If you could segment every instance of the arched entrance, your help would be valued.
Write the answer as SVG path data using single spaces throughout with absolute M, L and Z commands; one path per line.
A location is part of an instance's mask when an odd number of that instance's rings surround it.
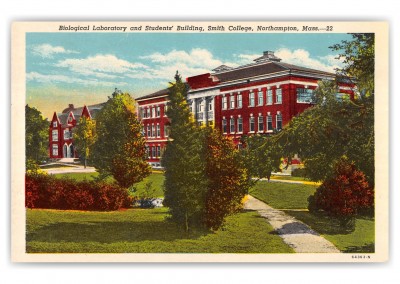
M 70 156 L 68 157 L 73 158 L 74 158 L 74 146 L 72 143 L 69 148 L 70 148 Z
M 64 143 L 63 150 L 63 157 L 66 158 L 68 157 L 68 153 L 69 147 L 65 144 Z

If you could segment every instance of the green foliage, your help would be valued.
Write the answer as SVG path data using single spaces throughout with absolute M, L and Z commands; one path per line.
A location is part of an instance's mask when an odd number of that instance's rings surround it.
M 303 168 L 296 168 L 298 169 L 294 169 L 291 174 L 291 176 L 296 177 L 305 177 L 303 178 L 307 177 L 306 174 L 306 170 Z
M 208 189 L 206 199 L 206 204 L 204 220 L 207 227 L 216 230 L 223 225 L 227 216 L 237 212 L 242 208 L 241 202 L 250 187 L 250 179 L 244 164 L 239 153 L 231 139 L 225 136 L 218 130 L 213 130 L 209 129 L 207 135 L 206 172 L 208 180 Z
M 145 144 L 145 140 L 142 134 L 142 127 L 137 117 L 135 109 L 135 103 L 129 94 L 125 93 L 115 92 L 106 104 L 96 116 L 96 129 L 97 139 L 91 150 L 93 164 L 100 173 L 100 177 L 113 176 L 120 186 L 127 187 L 142 180 L 142 179 L 150 174 L 151 169 L 146 160 Z
M 48 132 L 49 122 L 43 118 L 41 112 L 36 109 L 26 105 L 25 108 L 25 139 L 26 155 L 27 167 L 31 166 L 32 162 L 38 164 L 48 157 Z
M 338 44 L 332 45 L 331 50 L 340 51 L 339 59 L 342 59 L 345 67 L 337 70 L 340 75 L 346 78 L 355 78 L 359 90 L 367 96 L 374 95 L 374 84 L 375 62 L 375 36 L 373 33 L 369 34 L 364 33 L 362 34 L 352 34 L 353 39 L 349 41 L 345 40 Z
M 369 182 L 374 185 L 374 108 L 370 98 L 362 98 L 356 101 L 346 100 L 340 101 L 336 99 L 337 87 L 335 82 L 325 81 L 321 81 L 316 92 L 317 105 L 304 111 L 300 116 L 294 117 L 277 138 L 284 150 L 284 155 L 289 157 L 298 154 L 302 159 L 304 163 L 307 177 L 314 181 L 322 181 L 333 176 L 335 163 L 344 155 L 354 162 L 357 167 L 365 173 Z
M 83 116 L 80 119 L 78 126 L 74 130 L 74 144 L 75 144 L 79 154 L 84 159 L 84 163 L 85 169 L 87 165 L 87 161 L 90 157 L 90 149 L 94 144 L 96 140 L 96 124 L 95 120 L 92 120 Z
M 245 147 L 242 151 L 242 155 L 244 156 L 245 163 L 251 177 L 255 177 L 259 179 L 263 178 L 267 178 L 269 180 L 273 171 L 278 172 L 280 169 L 282 154 L 281 144 L 277 143 L 274 136 L 267 137 L 267 136 L 254 135 L 244 138 Z
M 335 174 L 332 178 L 325 180 L 321 186 L 317 190 L 315 194 L 309 198 L 309 208 L 310 212 L 316 212 L 319 210 L 323 210 L 330 216 L 343 220 L 345 226 L 349 220 L 354 220 L 353 217 L 361 212 L 372 211 L 374 207 L 374 192 L 368 183 L 363 173 L 356 168 L 354 163 L 350 163 L 346 157 L 342 157 L 335 166 Z
M 162 158 L 162 165 L 165 169 L 164 198 L 164 205 L 168 207 L 172 220 L 181 225 L 188 231 L 190 226 L 195 226 L 201 223 L 204 212 L 207 183 L 204 160 L 205 152 L 204 134 L 197 126 L 189 109 L 187 102 L 187 88 L 178 74 L 175 77 L 175 82 L 170 88 L 167 115 L 170 120 L 170 140 L 167 145 Z

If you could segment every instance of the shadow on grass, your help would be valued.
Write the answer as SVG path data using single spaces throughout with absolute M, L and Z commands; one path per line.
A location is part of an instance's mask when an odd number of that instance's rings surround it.
M 307 224 L 314 230 L 321 234 L 333 235 L 338 234 L 349 234 L 353 232 L 354 228 L 345 227 L 341 226 L 339 221 L 322 213 L 320 214 L 312 214 L 306 211 L 299 211 L 285 210 L 285 214 L 286 213 Z
M 115 222 L 98 222 L 76 223 L 62 222 L 50 224 L 32 232 L 27 234 L 26 238 L 27 242 L 34 241 L 39 241 L 52 243 L 65 242 L 96 242 L 103 243 L 126 242 L 151 241 L 173 241 L 179 239 L 196 239 L 211 232 L 204 230 L 191 231 L 188 233 L 170 221 L 166 220 L 162 221 L 155 221 L 137 222 L 133 221 Z
M 374 253 L 375 251 L 375 245 L 374 243 L 370 243 L 363 246 L 350 246 L 346 248 L 343 252 L 346 253 Z

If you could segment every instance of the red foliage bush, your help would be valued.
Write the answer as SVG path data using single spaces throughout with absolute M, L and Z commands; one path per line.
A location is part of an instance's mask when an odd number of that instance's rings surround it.
M 104 182 L 82 181 L 79 182 L 74 180 L 65 178 L 61 179 L 57 179 L 51 176 L 35 174 L 36 175 L 26 175 L 25 186 L 25 206 L 28 208 L 46 208 L 66 210 L 97 210 L 101 211 L 116 210 L 130 207 L 132 203 L 132 199 L 127 190 L 115 184 L 109 184 Z
M 309 198 L 309 210 L 312 211 L 324 210 L 329 216 L 345 219 L 351 218 L 353 217 L 361 212 L 373 211 L 374 205 L 374 190 L 369 185 L 363 172 L 357 170 L 354 164 L 349 162 L 344 157 L 335 165 L 335 176 L 323 182 L 323 183 L 317 190 L 314 195 Z

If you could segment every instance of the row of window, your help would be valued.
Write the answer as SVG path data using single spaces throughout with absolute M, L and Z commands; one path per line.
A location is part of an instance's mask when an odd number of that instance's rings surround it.
M 155 124 L 157 125 L 153 124 L 144 125 L 144 131 L 143 135 L 147 137 L 148 138 L 160 138 L 161 136 L 161 131 L 160 124 Z M 169 133 L 169 129 L 167 125 L 164 125 L 164 137 L 168 137 Z
M 152 158 L 160 158 L 161 156 L 161 146 L 146 146 L 146 154 L 147 158 L 151 159 Z
M 64 136 L 64 140 L 71 139 L 73 138 L 73 132 L 68 129 L 64 129 L 63 136 Z M 58 134 L 58 130 L 56 129 L 54 130 L 52 130 L 52 141 L 58 141 L 59 136 Z
M 257 122 L 257 132 L 264 132 L 264 131 L 268 132 L 273 131 L 274 127 L 273 126 L 273 116 L 269 115 L 265 116 L 265 120 L 263 115 L 256 117 L 251 116 L 249 119 L 249 132 L 254 132 L 256 131 L 255 127 Z M 236 120 L 233 116 L 229 120 L 229 133 L 243 133 L 243 118 L 239 116 Z M 275 127 L 278 131 L 282 129 L 282 117 L 281 113 L 277 113 L 275 121 Z M 228 133 L 228 120 L 223 118 L 222 123 L 222 129 L 223 133 Z
M 261 89 L 257 93 L 257 94 L 253 91 L 252 91 L 248 94 L 249 98 L 249 107 L 255 107 L 256 105 L 256 99 L 257 101 L 257 106 L 263 106 L 264 104 L 264 93 Z M 243 106 L 243 99 L 242 94 L 237 94 L 236 96 L 233 94 L 229 96 L 229 109 L 242 108 Z M 283 89 L 279 88 L 275 90 L 275 104 L 281 104 L 282 102 L 282 90 Z M 273 103 L 273 90 L 269 89 L 271 90 L 267 90 L 266 95 L 266 105 L 272 105 Z M 227 95 L 222 98 L 222 109 L 228 109 L 228 97 Z M 256 98 L 257 95 L 257 100 Z
M 140 118 L 153 118 L 160 117 L 161 115 L 161 108 L 160 106 L 156 106 L 154 107 L 140 108 L 139 110 L 139 114 Z M 164 114 L 167 109 L 167 106 L 164 106 Z

